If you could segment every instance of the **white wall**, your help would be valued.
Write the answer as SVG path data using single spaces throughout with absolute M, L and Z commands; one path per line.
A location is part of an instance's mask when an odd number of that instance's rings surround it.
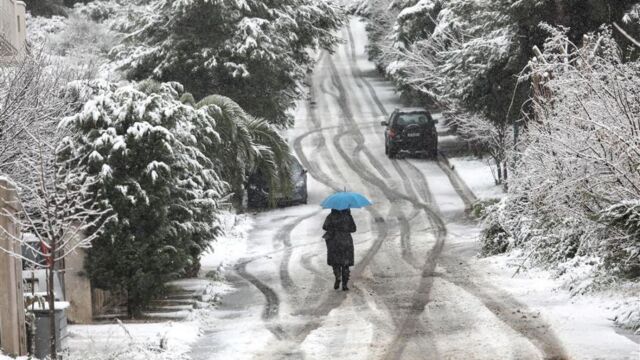
M 26 39 L 26 23 L 25 19 L 26 15 L 26 6 L 24 2 L 16 0 L 0 0 L 0 37 L 3 37 L 4 42 L 10 44 L 14 51 L 17 51 L 17 54 L 1 54 L 4 55 L 18 55 L 23 53 L 25 49 Z

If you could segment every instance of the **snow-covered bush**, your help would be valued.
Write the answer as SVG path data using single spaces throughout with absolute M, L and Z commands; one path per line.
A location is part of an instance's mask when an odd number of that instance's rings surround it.
M 618 236 L 611 238 L 609 242 L 604 245 L 607 250 L 605 258 L 605 265 L 616 273 L 620 273 L 632 278 L 640 277 L 640 235 L 640 198 L 630 200 L 624 200 L 611 206 L 600 213 L 600 220 L 609 226 L 613 233 Z
M 79 164 L 97 184 L 91 188 L 103 208 L 111 209 L 116 216 L 106 224 L 105 231 L 94 243 L 88 254 L 87 271 L 96 287 L 127 293 L 129 314 L 134 316 L 149 299 L 162 292 L 164 283 L 196 266 L 200 256 L 220 232 L 216 220 L 217 209 L 226 192 L 226 184 L 218 177 L 214 162 L 202 152 L 204 146 L 213 146 L 220 141 L 215 128 L 215 121 L 205 109 L 197 109 L 179 102 L 182 87 L 176 83 L 132 85 L 121 87 L 101 81 L 72 83 L 67 92 L 83 104 L 76 114 L 65 119 L 60 126 L 72 129 L 75 134 L 67 139 L 70 150 L 68 157 L 82 159 Z
M 94 60 L 99 57 L 105 61 L 107 58 L 107 54 L 116 43 L 116 34 L 111 31 L 104 25 L 89 19 L 85 17 L 74 14 L 67 19 L 66 24 L 63 30 L 49 37 L 48 45 L 54 53 L 60 56 L 81 58 L 85 61 Z
M 11 177 L 19 183 L 25 174 L 21 173 L 19 165 L 22 158 L 27 153 L 36 138 L 40 141 L 49 141 L 48 137 L 53 137 L 56 132 L 56 125 L 60 118 L 68 114 L 73 104 L 60 95 L 60 90 L 67 82 L 77 79 L 79 74 L 65 67 L 59 62 L 53 60 L 40 49 L 34 49 L 35 55 L 26 57 L 21 61 L 11 65 L 0 67 L 0 172 Z
M 461 112 L 445 112 L 445 117 L 450 119 L 450 123 L 456 127 L 456 131 L 461 139 L 465 141 L 479 153 L 488 155 L 492 162 L 490 165 L 495 182 L 498 185 L 503 183 L 507 178 L 507 155 L 513 144 L 513 133 L 511 124 L 505 122 L 493 123 L 481 114 Z
M 41 50 L 53 57 L 66 68 L 73 68 L 87 73 L 86 77 L 90 78 L 95 77 L 112 78 L 114 71 L 110 70 L 108 53 L 118 42 L 118 34 L 110 29 L 109 25 L 92 20 L 89 14 L 82 13 L 79 9 L 84 7 L 71 10 L 68 18 L 56 16 L 50 18 L 27 16 L 27 38 L 33 49 Z
M 489 89 L 492 83 L 500 83 L 503 79 L 491 77 L 493 73 L 508 66 L 514 51 L 520 43 L 513 38 L 518 34 L 515 24 L 500 3 L 465 1 L 420 0 L 416 1 L 388 1 L 386 7 L 383 1 L 370 3 L 370 27 L 378 31 L 370 33 L 370 48 L 379 51 L 370 54 L 381 68 L 402 88 L 410 87 L 434 99 L 442 106 L 455 110 L 460 110 L 458 105 L 465 105 L 478 112 L 490 110 L 490 105 L 498 101 L 508 104 L 509 100 L 496 95 L 496 90 L 508 95 L 508 89 Z M 396 19 L 389 25 L 376 21 L 378 17 L 390 16 L 386 14 L 394 14 Z
M 27 35 L 27 40 L 32 46 L 39 47 L 46 43 L 48 38 L 53 34 L 60 32 L 66 28 L 67 24 L 67 18 L 60 16 L 53 16 L 49 18 L 37 16 L 32 16 L 31 13 L 27 13 L 26 19 Z
M 613 320 L 616 325 L 633 331 L 636 335 L 640 335 L 640 299 L 633 299 L 633 298 L 618 305 L 615 310 L 615 315 Z
M 636 91 L 640 86 L 640 64 L 636 62 L 623 62 L 620 50 L 608 29 L 585 37 L 581 46 L 574 45 L 568 38 L 565 30 L 544 25 L 551 34 L 542 52 L 531 61 L 527 78 L 533 82 L 533 115 L 513 157 L 517 161 L 508 182 L 509 194 L 490 216 L 491 229 L 501 229 L 486 235 L 510 236 L 513 246 L 528 249 L 534 261 L 557 264 L 575 257 L 599 257 L 603 260 L 597 263 L 603 274 L 636 279 L 640 276 L 640 244 L 638 236 L 640 213 L 638 202 L 640 198 L 640 101 Z M 487 237 L 487 245 L 497 241 Z

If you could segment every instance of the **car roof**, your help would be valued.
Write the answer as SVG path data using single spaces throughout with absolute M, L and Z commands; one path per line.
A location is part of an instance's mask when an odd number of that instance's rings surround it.
M 399 108 L 395 110 L 399 113 L 410 113 L 425 112 L 429 113 L 429 111 L 427 109 L 418 107 L 409 107 L 405 108 Z

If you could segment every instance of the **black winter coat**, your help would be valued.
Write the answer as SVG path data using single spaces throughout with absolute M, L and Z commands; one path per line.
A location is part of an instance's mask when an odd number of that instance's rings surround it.
M 351 234 L 356 231 L 356 226 L 352 216 L 348 210 L 342 211 L 332 210 L 331 214 L 328 215 L 324 223 L 323 228 L 326 232 L 324 236 L 327 247 L 327 263 L 331 266 L 343 265 L 350 266 L 354 266 L 354 249 L 353 240 Z

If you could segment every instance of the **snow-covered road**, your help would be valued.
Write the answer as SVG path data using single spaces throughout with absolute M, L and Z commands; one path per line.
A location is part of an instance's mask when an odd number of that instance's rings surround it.
M 222 299 L 218 321 L 193 348 L 194 359 L 303 359 L 561 359 L 569 357 L 551 328 L 536 311 L 532 311 L 490 280 L 476 260 L 478 225 L 465 216 L 466 196 L 464 190 L 454 186 L 443 166 L 437 162 L 417 159 L 388 160 L 384 153 L 382 128 L 379 124 L 393 108 L 402 106 L 391 85 L 379 77 L 365 54 L 366 35 L 363 23 L 353 19 L 342 35 L 345 41 L 334 54 L 320 53 L 315 73 L 310 78 L 310 98 L 297 109 L 295 128 L 291 132 L 291 143 L 297 155 L 309 172 L 309 204 L 257 214 L 244 257 L 228 276 L 238 290 Z M 376 203 L 373 207 L 353 212 L 359 231 L 355 234 L 356 264 L 352 272 L 351 292 L 334 291 L 331 268 L 326 265 L 326 250 L 322 237 L 321 225 L 327 213 L 316 205 L 328 194 L 345 188 L 364 193 Z

